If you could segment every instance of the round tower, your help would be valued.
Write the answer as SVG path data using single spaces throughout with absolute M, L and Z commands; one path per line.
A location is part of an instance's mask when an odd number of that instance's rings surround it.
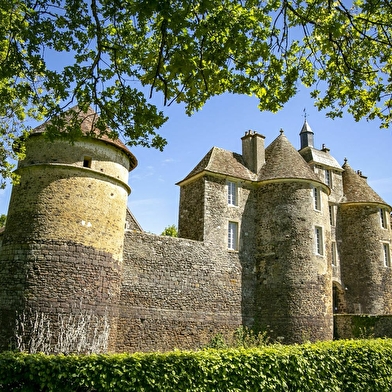
M 275 339 L 281 339 L 283 343 L 301 343 L 305 340 L 315 341 L 320 340 L 331 340 L 333 336 L 332 291 L 332 268 L 328 260 L 328 251 L 330 247 L 330 227 L 328 209 L 329 188 L 319 180 L 304 160 L 287 139 L 283 133 L 266 148 L 266 164 L 259 173 L 258 204 L 258 228 L 257 239 L 258 247 L 256 268 L 258 283 L 257 297 L 258 315 L 256 322 L 262 329 L 266 328 Z
M 345 291 L 346 313 L 362 314 L 392 314 L 392 272 L 390 255 L 391 239 L 391 233 L 390 216 L 391 208 L 367 183 L 366 179 L 361 172 L 355 172 L 345 160 L 343 167 L 343 199 L 339 206 L 337 218 L 338 236 L 341 270 L 341 276 Z
M 12 347 L 28 351 L 63 352 L 88 351 L 99 352 L 113 350 L 115 344 L 122 262 L 123 244 L 127 199 L 131 189 L 127 186 L 128 174 L 137 164 L 135 157 L 119 140 L 113 141 L 106 137 L 81 137 L 72 144 L 59 138 L 50 143 L 44 136 L 45 124 L 34 130 L 26 142 L 26 156 L 18 165 L 19 183 L 13 187 L 1 252 L 0 287 L 0 349 Z M 81 126 L 83 134 L 88 135 L 95 132 L 94 125 L 98 116 L 90 109 L 87 113 L 81 113 L 84 119 Z

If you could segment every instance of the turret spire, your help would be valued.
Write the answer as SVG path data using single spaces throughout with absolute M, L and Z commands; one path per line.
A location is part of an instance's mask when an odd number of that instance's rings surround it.
M 314 134 L 307 121 L 305 116 L 305 120 L 302 128 L 300 134 L 301 149 L 302 149 L 306 147 L 314 147 Z

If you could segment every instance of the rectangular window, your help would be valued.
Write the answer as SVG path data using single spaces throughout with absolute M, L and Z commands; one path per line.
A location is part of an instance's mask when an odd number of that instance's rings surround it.
M 236 222 L 231 222 L 231 220 L 228 224 L 228 249 L 231 250 L 238 250 L 238 223 Z
M 334 266 L 338 265 L 337 264 L 337 251 L 336 242 L 333 241 L 331 244 L 332 264 Z
M 386 210 L 382 208 L 379 209 L 380 215 L 380 219 L 381 227 L 383 228 L 387 228 L 387 221 Z
M 332 185 L 332 178 L 331 171 L 327 169 L 326 168 L 324 172 L 325 176 L 325 182 L 331 189 Z
M 329 214 L 330 224 L 331 226 L 335 226 L 336 224 L 335 207 L 334 205 L 329 205 Z
M 238 191 L 237 188 L 237 184 L 233 182 L 229 181 L 227 184 L 228 190 L 228 204 L 236 206 L 237 204 L 237 195 Z
M 383 259 L 384 265 L 385 267 L 389 267 L 391 266 L 390 259 L 390 251 L 389 244 L 385 243 L 382 244 L 383 248 Z
M 90 168 L 91 168 L 91 166 L 92 158 L 90 157 L 84 157 L 83 163 L 83 167 Z
M 324 255 L 324 250 L 323 237 L 322 228 L 320 227 L 315 227 L 315 248 L 316 254 L 320 255 Z
M 321 209 L 321 199 L 320 188 L 314 187 L 313 190 L 314 208 L 316 210 L 320 211 Z

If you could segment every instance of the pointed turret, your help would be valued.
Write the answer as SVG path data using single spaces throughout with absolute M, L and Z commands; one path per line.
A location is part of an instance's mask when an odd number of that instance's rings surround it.
M 303 126 L 300 133 L 301 149 L 305 148 L 306 147 L 314 147 L 314 134 L 306 119 L 305 120 Z
M 353 170 L 348 163 L 346 159 L 342 168 L 344 169 L 343 176 L 343 192 L 344 194 L 342 202 L 345 203 L 373 203 L 389 205 L 368 185 L 368 184 L 365 178 L 361 175 Z
M 284 343 L 293 343 L 301 341 L 301 335 L 305 330 L 311 341 L 331 339 L 333 334 L 331 267 L 326 256 L 327 244 L 326 239 L 330 238 L 330 229 L 328 223 L 328 197 L 330 190 L 316 175 L 281 130 L 281 134 L 266 148 L 266 163 L 259 172 L 257 194 L 256 232 L 257 246 L 256 259 L 258 283 L 256 293 L 256 303 L 262 304 L 259 312 L 255 315 L 256 325 L 270 325 L 273 337 L 284 336 Z M 298 274 L 298 271 L 306 271 L 306 274 Z
M 290 142 L 284 134 L 282 129 L 279 136 L 266 148 L 266 162 L 264 166 L 261 170 L 258 177 L 258 181 L 274 180 L 279 179 L 302 179 L 320 182 L 320 181 L 306 162 Z
M 341 278 L 346 288 L 345 292 L 347 313 L 382 314 L 390 314 L 392 310 L 392 301 L 389 288 L 391 283 L 390 258 L 390 252 L 391 232 L 389 215 L 391 208 L 368 184 L 360 172 L 355 172 L 346 161 L 343 166 L 343 197 L 339 207 L 337 224 L 339 228 L 338 237 L 341 266 Z

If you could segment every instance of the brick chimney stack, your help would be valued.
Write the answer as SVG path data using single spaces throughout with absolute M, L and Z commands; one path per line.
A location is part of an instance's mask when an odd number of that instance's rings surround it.
M 242 155 L 246 165 L 249 169 L 257 174 L 265 162 L 265 151 L 264 142 L 265 136 L 257 133 L 254 131 L 250 130 L 244 133 L 246 135 L 242 137 Z

